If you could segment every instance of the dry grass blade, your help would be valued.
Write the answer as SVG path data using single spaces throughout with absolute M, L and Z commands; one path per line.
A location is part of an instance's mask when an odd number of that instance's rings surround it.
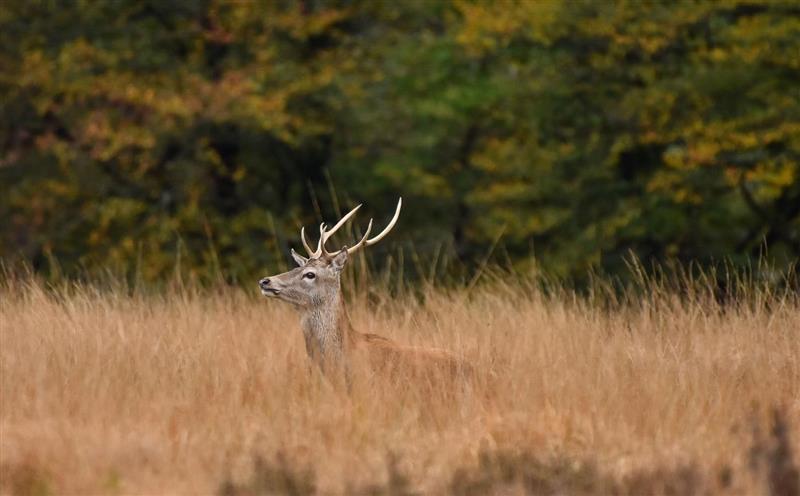
M 472 291 L 427 289 L 423 299 L 355 296 L 350 307 L 355 326 L 415 345 L 448 348 L 492 374 L 496 410 L 489 414 L 474 397 L 436 403 L 412 383 L 372 383 L 343 397 L 310 368 L 292 309 L 233 289 L 215 291 L 185 290 L 150 296 L 88 286 L 52 290 L 25 278 L 7 283 L 0 295 L 0 494 L 248 493 L 253 488 L 284 487 L 283 491 L 337 493 L 360 488 L 376 492 L 391 486 L 402 492 L 475 494 L 509 487 L 518 492 L 683 491 L 786 494 L 797 487 L 797 443 L 800 438 L 800 309 L 792 294 L 720 305 L 708 291 L 689 298 L 655 290 L 636 304 L 599 305 L 558 292 L 546 297 L 527 284 L 497 283 L 476 286 Z M 751 471 L 747 419 L 754 415 L 767 434 Z M 751 405 L 782 405 L 782 416 L 774 418 Z

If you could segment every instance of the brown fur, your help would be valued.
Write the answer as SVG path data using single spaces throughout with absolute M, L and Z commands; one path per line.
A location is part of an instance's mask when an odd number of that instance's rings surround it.
M 265 296 L 273 296 L 293 304 L 301 312 L 301 322 L 308 355 L 329 379 L 343 378 L 349 383 L 355 370 L 366 372 L 368 376 L 379 375 L 387 377 L 408 379 L 415 378 L 435 381 L 459 379 L 473 375 L 472 366 L 445 350 L 400 345 L 385 337 L 370 333 L 362 333 L 353 329 L 342 298 L 340 284 L 340 274 L 348 255 L 344 252 L 334 257 L 323 256 L 307 259 L 294 255 L 301 266 L 285 273 L 262 279 L 260 285 Z

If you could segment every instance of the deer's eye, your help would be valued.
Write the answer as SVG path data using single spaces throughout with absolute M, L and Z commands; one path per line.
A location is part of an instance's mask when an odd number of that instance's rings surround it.
M 305 278 L 311 280 L 315 278 L 315 273 L 311 272 L 306 272 L 308 273 L 303 274 L 303 278 Z

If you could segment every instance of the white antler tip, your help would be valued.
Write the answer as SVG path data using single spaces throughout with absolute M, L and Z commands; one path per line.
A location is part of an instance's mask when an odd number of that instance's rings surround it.
M 325 247 L 325 242 L 348 220 L 360 209 L 363 204 L 358 204 L 332 227 L 329 230 L 324 222 L 320 224 L 320 238 L 317 244 L 317 250 L 312 251 L 305 238 L 304 231 L 304 227 L 301 228 L 301 237 L 304 246 L 312 258 L 324 255 L 334 255 L 340 252 L 328 253 Z M 366 232 L 361 241 L 351 248 L 345 248 L 350 254 L 359 249 L 376 243 L 388 234 L 397 222 L 402 204 L 402 197 L 399 197 L 395 213 L 389 224 L 384 229 L 381 233 L 371 239 L 368 238 L 373 225 L 373 219 L 370 219 Z

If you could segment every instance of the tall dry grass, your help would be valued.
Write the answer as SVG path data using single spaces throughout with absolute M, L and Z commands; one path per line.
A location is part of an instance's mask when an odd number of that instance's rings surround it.
M 62 494 L 203 493 L 302 489 L 306 483 L 322 494 L 387 490 L 437 492 L 547 491 L 560 487 L 568 492 L 699 490 L 748 494 L 772 491 L 769 470 L 756 470 L 759 448 L 767 465 L 779 449 L 769 433 L 771 408 L 778 408 L 789 431 L 782 434 L 788 478 L 800 449 L 800 306 L 795 295 L 753 291 L 721 304 L 711 291 L 669 291 L 656 283 L 641 295 L 617 303 L 605 298 L 580 298 L 565 290 L 544 294 L 529 283 L 498 280 L 466 290 L 421 289 L 422 298 L 363 292 L 352 299 L 350 310 L 356 327 L 404 342 L 453 350 L 486 371 L 495 400 L 488 410 L 477 395 L 443 403 L 419 392 L 412 383 L 402 388 L 377 382 L 346 395 L 332 388 L 308 365 L 296 316 L 288 306 L 258 297 L 255 290 L 174 290 L 156 295 L 98 286 L 65 286 L 55 290 L 26 278 L 9 280 L 0 292 L 0 493 Z M 547 486 L 550 476 L 567 486 Z

